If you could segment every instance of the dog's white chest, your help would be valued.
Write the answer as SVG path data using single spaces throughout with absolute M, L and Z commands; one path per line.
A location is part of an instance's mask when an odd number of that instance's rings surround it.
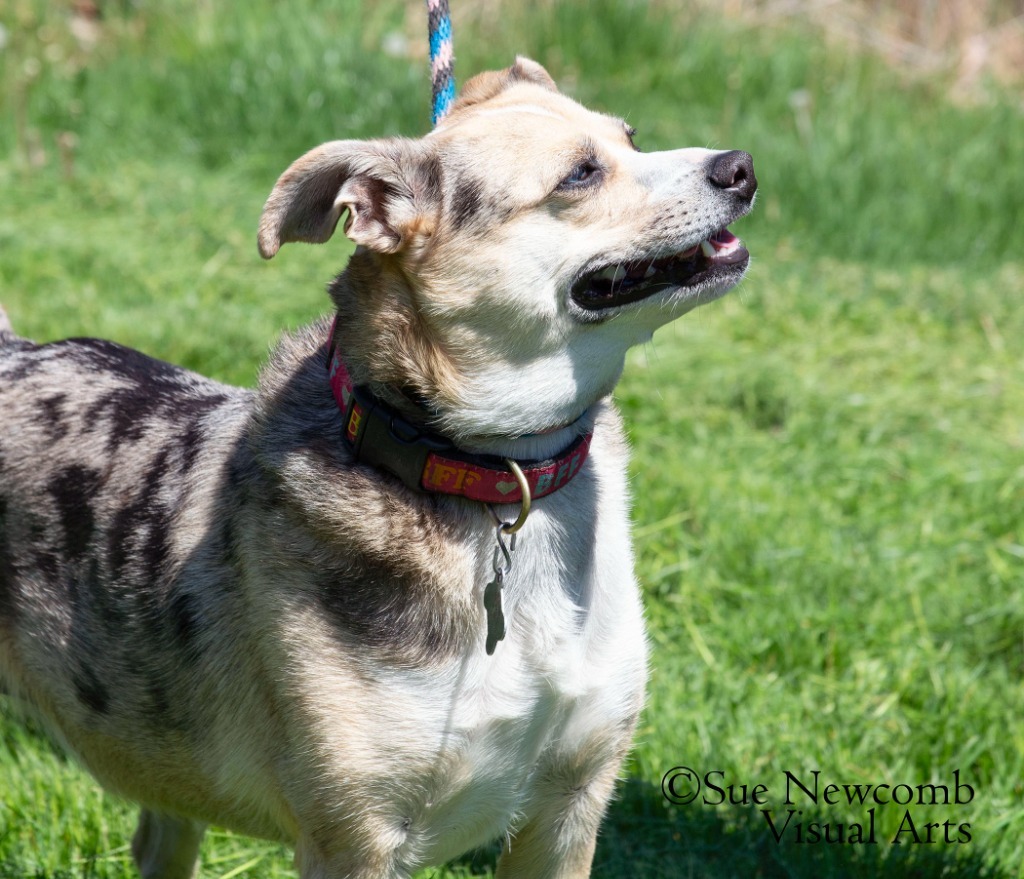
M 550 515 L 538 517 L 523 535 L 504 592 L 508 632 L 491 657 L 485 654 L 482 641 L 447 667 L 443 674 L 400 675 L 388 685 L 402 690 L 408 736 L 391 744 L 408 749 L 410 773 L 396 793 L 408 812 L 402 821 L 407 833 L 403 847 L 412 865 L 445 859 L 503 833 L 530 803 L 546 755 L 556 748 L 568 754 L 634 712 L 645 680 L 645 646 L 639 597 L 633 580 L 631 554 L 624 528 L 572 544 L 565 543 L 574 528 Z

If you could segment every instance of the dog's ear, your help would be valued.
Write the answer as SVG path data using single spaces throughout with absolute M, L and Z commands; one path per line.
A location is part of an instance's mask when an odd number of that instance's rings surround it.
M 484 72 L 470 79 L 461 90 L 458 100 L 453 108 L 453 112 L 482 102 L 494 97 L 517 83 L 531 83 L 553 91 L 557 91 L 557 85 L 542 65 L 524 56 L 517 56 L 515 63 L 505 70 Z
M 267 259 L 275 255 L 283 243 L 295 241 L 322 243 L 331 237 L 343 212 L 349 211 L 343 230 L 352 241 L 377 252 L 395 253 L 407 246 L 409 235 L 424 225 L 420 221 L 428 200 L 439 186 L 437 162 L 413 141 L 397 139 L 380 141 L 335 141 L 323 144 L 298 159 L 282 174 L 265 204 L 259 225 L 258 242 L 261 255 Z

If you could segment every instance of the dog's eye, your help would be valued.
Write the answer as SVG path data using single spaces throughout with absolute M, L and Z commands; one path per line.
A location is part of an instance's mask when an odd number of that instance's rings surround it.
M 595 182 L 600 176 L 602 169 L 597 163 L 591 160 L 586 160 L 579 163 L 561 183 L 559 189 L 568 189 Z

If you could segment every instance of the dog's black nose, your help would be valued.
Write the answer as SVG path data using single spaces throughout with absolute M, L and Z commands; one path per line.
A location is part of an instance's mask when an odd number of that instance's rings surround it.
M 757 188 L 757 182 L 754 172 L 752 157 L 747 152 L 736 150 L 725 152 L 713 159 L 709 171 L 709 180 L 718 188 L 732 192 L 745 200 L 752 199 Z

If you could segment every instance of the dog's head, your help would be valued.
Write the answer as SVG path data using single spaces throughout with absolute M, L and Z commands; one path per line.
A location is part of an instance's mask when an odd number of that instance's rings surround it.
M 628 347 L 648 339 L 657 327 L 725 293 L 742 278 L 749 253 L 725 227 L 750 210 L 757 184 L 749 154 L 696 148 L 646 154 L 635 149 L 632 129 L 621 119 L 588 110 L 559 92 L 545 69 L 522 57 L 511 68 L 471 78 L 447 119 L 420 140 L 336 141 L 322 145 L 296 161 L 280 178 L 265 206 L 259 229 L 259 250 L 267 259 L 288 241 L 326 242 L 346 209 L 345 232 L 359 247 L 332 291 L 340 311 L 343 346 L 357 380 L 369 382 L 384 393 L 398 388 L 429 404 L 448 433 L 482 444 L 551 430 L 572 422 L 616 385 Z

